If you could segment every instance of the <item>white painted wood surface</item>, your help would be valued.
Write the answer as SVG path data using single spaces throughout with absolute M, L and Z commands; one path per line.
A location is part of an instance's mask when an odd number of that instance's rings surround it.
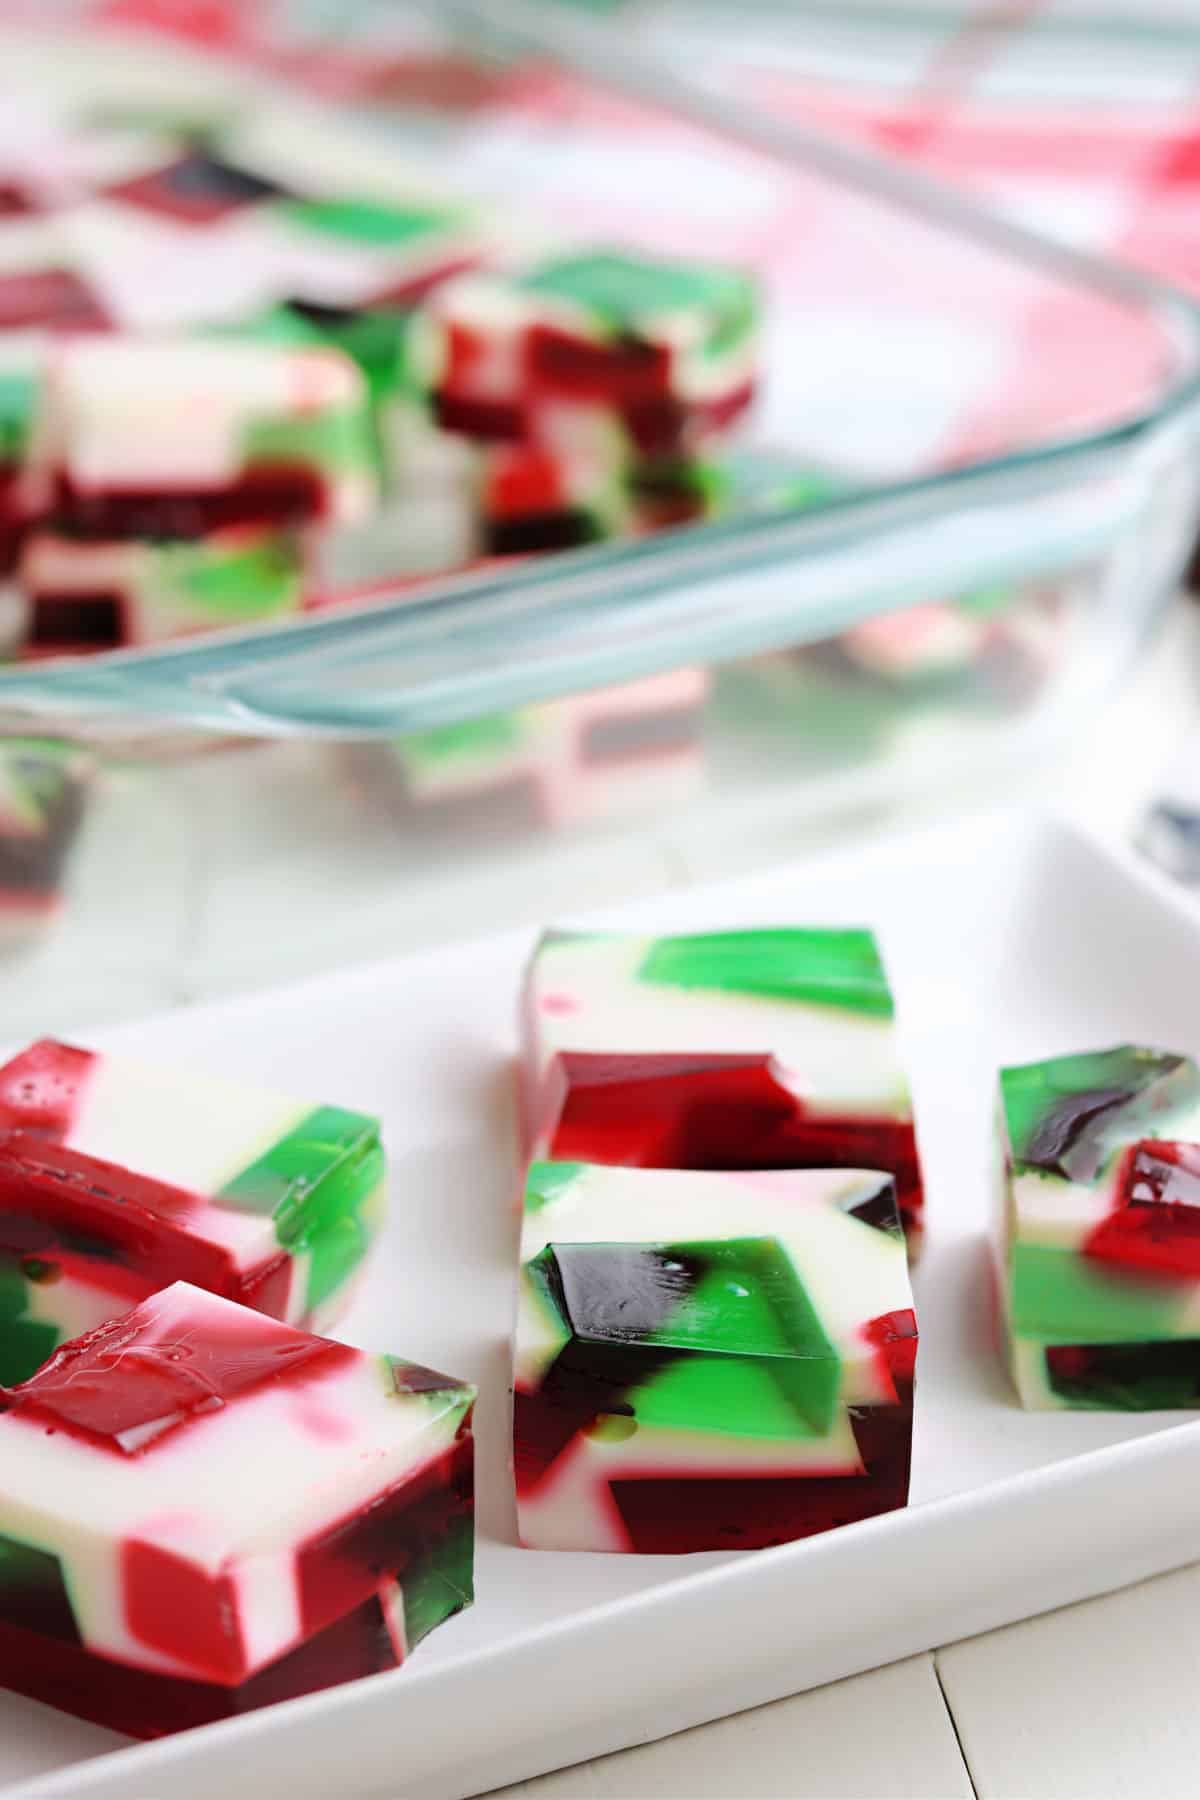
M 502 1790 L 488 1800 L 746 1800 L 763 1795 L 802 1800 L 934 1800 L 974 1796 L 981 1800 L 1193 1800 L 1200 1791 L 1200 1564 L 1169 1575 L 702 1728 Z
M 989 1800 L 1193 1800 L 1200 1791 L 1200 1629 L 1200 1565 L 942 1650 L 936 1663 L 978 1795 Z
M 864 1796 L 903 1800 L 969 1800 L 972 1790 L 939 1689 L 932 1657 L 922 1656 L 668 1738 L 502 1790 L 505 1800 L 614 1800 L 618 1797 L 653 1796 L 656 1800 L 755 1800 L 769 1796 L 797 1800 L 863 1800 Z

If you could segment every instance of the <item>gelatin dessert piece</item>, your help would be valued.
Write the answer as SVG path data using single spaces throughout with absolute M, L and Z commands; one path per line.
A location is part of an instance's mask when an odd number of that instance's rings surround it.
M 909 607 L 855 626 L 836 640 L 836 652 L 843 669 L 837 671 L 827 653 L 824 661 L 833 673 L 859 677 L 876 688 L 922 696 L 969 693 L 972 702 L 986 707 L 1024 702 L 1053 669 L 1063 653 L 1075 597 L 1068 581 L 1044 581 L 979 589 L 951 599 Z
M 393 471 L 390 459 L 393 409 L 415 409 L 428 430 L 428 407 L 410 368 L 407 344 L 412 309 L 381 307 L 377 309 L 321 303 L 294 296 L 258 312 L 214 327 L 224 335 L 298 347 L 321 347 L 342 353 L 358 366 L 365 383 L 384 492 L 391 492 Z M 403 549 L 393 550 L 393 559 L 403 561 Z M 459 447 L 466 456 L 471 452 L 466 445 Z
M 12 574 L 18 560 L 26 526 L 25 510 L 22 497 L 21 464 L 15 461 L 0 462 L 0 580 Z M 4 420 L 0 416 L 0 438 L 4 431 Z M 0 409 L 3 405 L 3 398 L 0 394 Z
M 605 407 L 622 420 L 641 454 L 670 455 L 695 447 L 695 436 L 711 437 L 728 430 L 752 398 L 759 357 L 759 306 L 754 282 L 738 270 L 653 260 L 600 250 L 550 260 L 517 275 L 474 273 L 444 284 L 430 296 L 414 331 L 413 355 L 436 399 L 442 424 L 472 436 L 537 439 L 531 414 L 548 397 Z
M 729 507 L 730 487 L 723 465 L 715 459 L 698 456 L 645 457 L 636 461 L 630 473 L 629 482 L 639 528 L 643 530 L 656 530 L 717 516 Z
M 707 670 L 683 670 L 411 735 L 380 745 L 347 746 L 340 754 L 344 767 L 366 799 L 399 817 L 415 806 L 462 806 L 486 797 L 492 807 L 499 796 L 514 802 L 505 823 L 559 828 L 642 806 L 661 806 L 681 799 L 702 773 L 702 731 L 709 684 Z
M 527 1148 L 535 1158 L 683 1169 L 878 1168 L 893 1174 L 910 1255 L 919 1249 L 923 1209 L 921 1176 L 907 1081 L 896 1054 L 892 995 L 874 936 L 868 930 L 779 928 L 725 931 L 668 937 L 551 931 L 542 938 L 527 972 L 523 1000 L 522 1088 Z
M 86 750 L 53 739 L 0 738 L 0 939 L 38 927 L 57 915 L 62 903 L 61 883 L 83 819 L 94 770 L 94 758 Z
M 719 1173 L 535 1162 L 528 1174 L 523 1220 L 514 1373 L 514 1459 L 520 1537 L 528 1548 L 675 1552 L 767 1547 L 907 1504 L 917 1330 L 893 1183 L 887 1174 L 842 1169 Z
M 56 358 L 46 379 L 30 452 L 31 467 L 61 528 L 100 539 L 186 537 L 234 525 L 349 521 L 367 516 L 377 492 L 373 439 L 361 372 L 339 352 L 228 339 L 142 340 L 131 337 L 74 341 Z
M 98 1325 L 175 1280 L 185 1280 L 297 1325 L 325 1330 L 344 1313 L 378 1231 L 385 1205 L 384 1158 L 376 1119 L 336 1107 L 321 1106 L 205 1076 L 44 1040 L 0 1067 L 0 1382 L 14 1383 L 31 1375 L 62 1340 Z
M 473 1545 L 472 1387 L 429 1369 L 314 1337 L 181 1281 L 64 1346 L 30 1382 L 0 1392 L 0 1684 L 120 1731 L 149 1738 L 398 1666 L 429 1631 L 471 1602 Z
M 478 491 L 484 550 L 491 555 L 523 554 L 540 550 L 564 549 L 617 536 L 629 527 L 631 516 L 620 459 L 593 453 L 586 445 L 577 450 L 564 446 L 500 443 L 481 446 Z
M 1025 1407 L 1135 1410 L 1200 1406 L 1200 1068 L 1186 1055 L 1125 1044 L 1004 1069 L 1000 1076 L 997 1169 L 1003 1204 L 999 1247 L 1001 1310 L 1009 1366 L 1021 1402 Z
M 304 601 L 306 558 L 299 532 L 245 524 L 190 537 L 93 539 L 37 528 L 29 534 L 20 557 L 18 578 L 26 601 L 25 649 L 29 652 L 50 653 L 145 645 L 200 631 L 229 628 L 298 613 Z

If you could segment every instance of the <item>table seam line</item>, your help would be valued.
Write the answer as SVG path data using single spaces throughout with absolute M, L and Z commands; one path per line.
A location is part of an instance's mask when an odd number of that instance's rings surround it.
M 934 1680 L 956 1743 L 965 1774 L 974 1800 L 980 1800 L 980 1791 L 965 1746 L 963 1738 L 943 1681 L 939 1662 L 940 1650 L 935 1650 L 930 1658 Z

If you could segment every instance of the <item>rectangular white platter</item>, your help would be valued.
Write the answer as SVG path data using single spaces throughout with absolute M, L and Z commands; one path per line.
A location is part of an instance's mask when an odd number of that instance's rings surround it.
M 607 913 L 602 922 L 686 928 L 756 922 L 871 923 L 880 931 L 897 994 L 927 1173 L 929 1246 L 917 1279 L 921 1342 L 911 1508 L 766 1553 L 673 1559 L 531 1553 L 516 1548 L 506 1463 L 507 1368 L 516 1173 L 511 1087 L 515 993 L 530 934 L 510 934 L 109 1031 L 99 1041 L 382 1113 L 391 1157 L 391 1218 L 383 1247 L 345 1335 L 471 1377 L 480 1385 L 478 1605 L 437 1632 L 403 1670 L 155 1744 L 136 1747 L 12 1695 L 0 1694 L 0 1780 L 6 1795 L 191 1800 L 252 1791 L 290 1796 L 461 1797 L 667 1733 L 1129 1582 L 1200 1556 L 1200 1424 L 1181 1414 L 1023 1414 L 1015 1405 L 992 1348 L 985 1257 L 988 1125 L 996 1063 L 1132 1039 L 1200 1054 L 1200 933 L 1195 918 L 1154 873 L 1060 824 L 1001 815 Z

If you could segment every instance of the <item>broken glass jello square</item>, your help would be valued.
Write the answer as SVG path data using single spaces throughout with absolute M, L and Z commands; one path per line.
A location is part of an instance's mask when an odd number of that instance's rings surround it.
M 429 1630 L 471 1602 L 473 1556 L 471 1386 L 422 1367 L 314 1337 L 181 1282 L 64 1347 L 32 1381 L 0 1393 L 0 1684 L 135 1736 L 155 1736 L 398 1666 Z
M 909 1478 L 916 1326 L 893 1182 L 882 1172 L 823 1170 L 712 1173 L 541 1162 L 529 1171 L 523 1220 L 514 1375 L 514 1465 L 521 1541 L 530 1549 L 661 1552 L 764 1548 L 906 1505 Z
M 31 652 L 68 652 L 143 645 L 203 630 L 245 624 L 298 612 L 303 600 L 305 560 L 301 534 L 252 525 L 236 526 L 194 537 L 155 539 L 132 537 L 103 541 L 33 529 L 26 540 L 17 573 L 29 610 L 26 647 Z
M 1008 1361 L 1018 1394 L 1025 1407 L 1136 1410 L 1200 1406 L 1200 1069 L 1185 1055 L 1126 1044 L 1002 1070 L 998 1132 L 1003 1204 L 1001 1294 Z
M 536 413 L 547 397 L 602 406 L 621 422 L 644 453 L 682 454 L 696 437 L 726 433 L 751 402 L 760 359 L 758 294 L 749 276 L 732 268 L 649 259 L 601 251 L 555 258 L 517 273 L 471 273 L 445 283 L 429 295 L 416 329 L 414 355 L 434 396 L 441 423 L 477 438 L 537 438 Z
M 0 1382 L 14 1383 L 30 1377 L 60 1342 L 109 1319 L 179 1278 L 304 1327 L 328 1328 L 345 1311 L 381 1222 L 385 1202 L 384 1159 L 375 1118 L 336 1107 L 313 1104 L 225 1081 L 42 1040 L 0 1068 Z
M 821 1167 L 878 1168 L 892 1174 L 911 1255 L 918 1250 L 922 1223 L 922 1184 L 908 1086 L 896 1052 L 892 995 L 874 936 L 867 929 L 744 929 L 668 937 L 551 931 L 542 938 L 527 973 L 523 1002 L 523 1099 L 527 1144 L 533 1157 L 661 1168 L 722 1169 Z

